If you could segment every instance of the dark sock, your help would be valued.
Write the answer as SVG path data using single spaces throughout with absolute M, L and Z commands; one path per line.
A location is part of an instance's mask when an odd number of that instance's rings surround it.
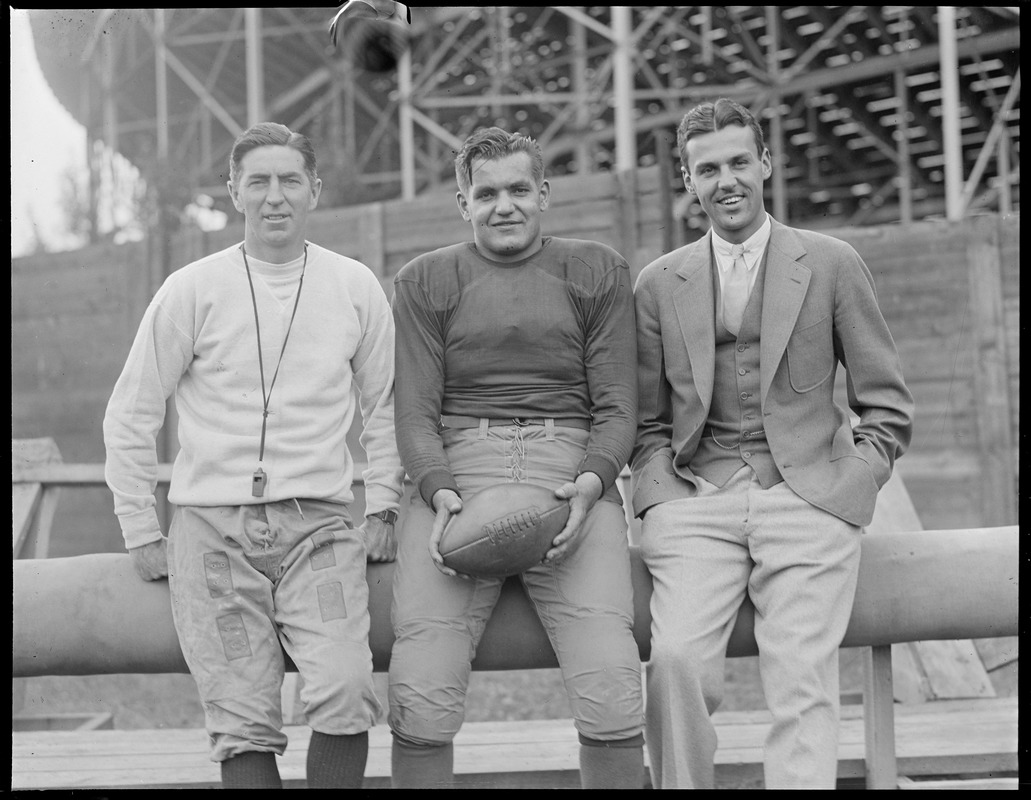
M 307 758 L 307 788 L 312 789 L 349 788 L 362 788 L 369 748 L 368 731 L 351 735 L 332 735 L 313 731 L 309 744 Z
M 642 790 L 644 786 L 643 738 L 640 734 L 629 739 L 613 741 L 602 741 L 589 739 L 581 735 L 580 761 L 581 783 L 583 789 L 629 789 Z
M 268 751 L 246 751 L 231 757 L 221 762 L 222 789 L 282 789 L 282 784 L 276 760 L 276 754 Z
M 394 735 L 392 747 L 392 788 L 452 788 L 454 784 L 453 765 L 453 743 L 438 745 L 419 745 L 400 740 Z

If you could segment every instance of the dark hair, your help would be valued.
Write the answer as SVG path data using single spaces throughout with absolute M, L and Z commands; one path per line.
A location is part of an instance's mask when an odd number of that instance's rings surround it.
M 313 186 L 317 178 L 316 157 L 312 143 L 305 135 L 292 131 L 284 125 L 271 122 L 262 122 L 254 125 L 245 131 L 235 140 L 230 157 L 230 181 L 235 183 L 242 160 L 248 152 L 263 146 L 286 146 L 296 150 L 302 155 L 306 172 Z
M 543 182 L 545 170 L 542 152 L 536 140 L 519 133 L 510 133 L 498 127 L 476 129 L 465 141 L 455 160 L 455 172 L 458 185 L 464 195 L 472 183 L 472 166 L 475 159 L 493 160 L 524 151 L 531 157 L 533 177 L 538 185 Z
M 696 136 L 717 131 L 731 125 L 739 125 L 750 128 L 753 133 L 758 153 L 761 157 L 766 148 L 762 129 L 756 117 L 746 108 L 728 98 L 720 98 L 714 101 L 702 103 L 691 109 L 683 118 L 677 130 L 677 144 L 683 168 L 689 172 L 686 148 L 688 141 Z

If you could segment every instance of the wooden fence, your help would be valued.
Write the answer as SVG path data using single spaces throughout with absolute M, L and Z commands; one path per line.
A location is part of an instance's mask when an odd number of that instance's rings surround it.
M 1016 523 L 1019 403 L 1019 215 L 827 231 L 852 243 L 872 268 L 883 310 L 900 350 L 906 377 L 916 399 L 917 415 L 913 446 L 898 465 L 925 527 L 935 529 L 1005 525 Z M 218 232 L 183 231 L 171 240 L 166 256 L 150 241 L 119 246 L 99 245 L 78 251 L 12 259 L 12 438 L 53 437 L 67 462 L 98 463 L 104 459 L 101 418 L 145 307 L 167 271 L 243 238 L 241 223 Z M 686 236 L 674 228 L 670 193 L 653 167 L 630 173 L 554 178 L 545 233 L 600 240 L 624 253 L 635 272 Z M 365 263 L 376 272 L 389 296 L 393 276 L 413 255 L 470 237 L 468 226 L 458 215 L 453 192 L 414 199 L 315 211 L 310 218 L 310 239 Z M 105 489 L 71 489 L 57 510 L 55 529 L 77 532 L 50 545 L 54 557 L 123 549 L 109 494 Z M 174 429 L 168 424 L 162 461 L 175 455 Z

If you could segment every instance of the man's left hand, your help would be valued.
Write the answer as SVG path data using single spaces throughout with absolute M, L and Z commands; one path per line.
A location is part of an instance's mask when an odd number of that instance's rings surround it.
M 367 516 L 360 528 L 365 538 L 367 557 L 368 562 L 389 562 L 395 560 L 397 552 L 397 542 L 393 525 L 387 523 L 378 517 Z
M 583 523 L 589 511 L 602 496 L 604 488 L 600 477 L 592 472 L 584 472 L 578 476 L 574 482 L 564 484 L 555 490 L 555 496 L 569 500 L 570 512 L 566 525 L 553 541 L 553 545 L 544 558 L 546 563 L 557 563 L 578 547 L 583 537 Z

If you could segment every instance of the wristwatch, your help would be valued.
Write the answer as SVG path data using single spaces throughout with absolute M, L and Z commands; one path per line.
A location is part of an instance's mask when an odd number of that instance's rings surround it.
M 380 519 L 385 523 L 389 525 L 394 525 L 398 516 L 397 512 L 392 510 L 386 510 L 369 515 Z

